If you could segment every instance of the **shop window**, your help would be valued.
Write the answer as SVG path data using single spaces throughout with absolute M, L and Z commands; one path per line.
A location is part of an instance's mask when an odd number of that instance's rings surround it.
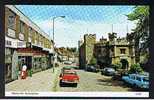
M 21 20 L 20 22 L 20 32 L 23 33 L 24 33 L 24 24 Z

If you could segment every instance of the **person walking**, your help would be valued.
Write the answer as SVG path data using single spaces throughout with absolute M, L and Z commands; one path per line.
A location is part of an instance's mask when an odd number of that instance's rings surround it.
M 24 63 L 22 67 L 21 75 L 21 79 L 26 79 L 27 75 L 27 67 L 25 63 Z

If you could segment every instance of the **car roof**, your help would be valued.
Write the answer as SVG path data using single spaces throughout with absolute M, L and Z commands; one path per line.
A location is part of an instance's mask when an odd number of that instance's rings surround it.
M 131 76 L 143 77 L 148 77 L 148 76 L 140 74 L 128 74 Z
M 106 67 L 103 69 L 113 69 L 115 68 Z
M 72 74 L 70 73 L 74 74 L 77 72 L 74 70 L 65 70 L 64 73 L 69 73 Z

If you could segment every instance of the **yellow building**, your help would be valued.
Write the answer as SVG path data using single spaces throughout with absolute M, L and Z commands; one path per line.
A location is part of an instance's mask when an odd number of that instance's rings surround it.
M 116 38 L 116 36 L 112 38 L 109 37 L 109 40 L 102 38 L 99 42 L 95 43 L 94 50 L 94 55 L 97 59 L 97 63 L 103 67 L 106 67 L 112 64 L 121 64 L 123 69 L 129 68 L 127 69 L 129 69 L 132 64 L 135 64 L 135 53 L 134 44 L 132 41 L 131 43 L 126 40 L 126 38 Z
M 134 44 L 129 43 L 126 39 L 127 38 L 121 38 L 117 39 L 117 37 L 114 41 L 110 41 L 109 44 L 111 47 L 110 52 L 110 56 L 112 59 L 112 64 L 114 64 L 121 63 L 123 67 L 124 66 L 125 66 L 124 64 L 125 62 L 128 63 L 128 67 L 129 69 L 131 65 L 134 64 L 135 64 L 135 53 Z

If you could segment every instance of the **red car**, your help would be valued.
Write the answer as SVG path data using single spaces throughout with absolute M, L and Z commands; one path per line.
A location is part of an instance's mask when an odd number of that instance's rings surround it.
M 76 72 L 75 70 L 66 70 L 64 71 L 60 74 L 60 86 L 61 86 L 66 83 L 69 84 L 74 84 L 76 88 L 79 81 L 79 77 Z

